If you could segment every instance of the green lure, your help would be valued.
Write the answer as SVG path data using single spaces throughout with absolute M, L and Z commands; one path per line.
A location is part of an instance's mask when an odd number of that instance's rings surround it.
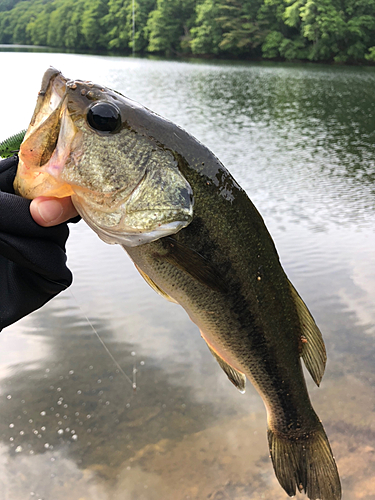
M 20 146 L 24 138 L 26 131 L 27 130 L 22 130 L 22 131 L 16 134 L 1 142 L 0 143 L 0 157 L 3 158 L 7 158 L 18 152 L 20 148 Z

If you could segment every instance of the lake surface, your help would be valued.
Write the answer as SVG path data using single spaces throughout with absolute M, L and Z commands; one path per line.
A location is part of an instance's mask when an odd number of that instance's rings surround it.
M 74 286 L 38 311 L 1 332 L 0 341 L 0 500 L 187 500 L 280 500 L 288 498 L 276 481 L 266 446 L 266 416 L 262 401 L 249 383 L 245 396 L 237 392 L 227 380 L 183 309 L 162 299 L 146 285 L 121 247 L 105 245 L 82 221 L 72 227 L 68 247 L 68 263 L 74 275 Z M 113 88 L 182 126 L 210 148 L 234 175 L 260 211 L 274 239 L 285 270 L 308 305 L 323 333 L 328 353 L 327 368 L 320 389 L 307 376 L 312 402 L 323 422 L 337 461 L 345 500 L 375 500 L 375 142 L 375 68 L 338 67 L 260 63 L 179 62 L 113 57 L 44 53 L 0 52 L 0 65 L 10 78 L 0 80 L 0 140 L 28 126 L 43 73 L 50 64 L 62 70 L 65 76 L 93 81 Z M 100 335 L 116 364 L 102 345 L 94 330 Z

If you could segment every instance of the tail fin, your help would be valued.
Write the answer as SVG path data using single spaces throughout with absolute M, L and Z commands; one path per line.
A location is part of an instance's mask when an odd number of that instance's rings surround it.
M 290 497 L 294 496 L 297 488 L 300 493 L 304 490 L 310 500 L 341 500 L 341 485 L 335 461 L 326 435 L 322 425 L 316 431 L 302 438 L 288 439 L 285 435 L 281 437 L 268 428 L 268 439 L 270 452 L 276 476 L 280 484 Z

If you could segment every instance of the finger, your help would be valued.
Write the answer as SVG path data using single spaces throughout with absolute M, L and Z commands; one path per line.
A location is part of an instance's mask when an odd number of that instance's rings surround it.
M 62 198 L 38 197 L 30 203 L 30 212 L 35 222 L 44 227 L 48 227 L 60 224 L 78 215 L 76 210 L 73 205 L 70 197 Z

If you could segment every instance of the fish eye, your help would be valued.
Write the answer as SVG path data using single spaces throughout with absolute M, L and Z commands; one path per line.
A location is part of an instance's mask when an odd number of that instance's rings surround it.
M 89 125 L 95 130 L 102 132 L 114 132 L 120 129 L 121 123 L 121 117 L 119 109 L 114 105 L 110 103 L 104 102 L 95 104 L 87 111 L 87 120 Z

